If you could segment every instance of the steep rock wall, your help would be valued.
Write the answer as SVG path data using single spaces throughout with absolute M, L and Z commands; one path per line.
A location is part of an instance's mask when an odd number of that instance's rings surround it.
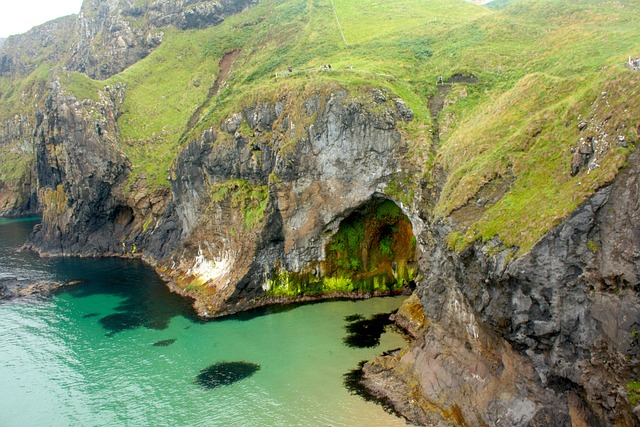
M 103 80 L 118 73 L 146 56 L 162 42 L 164 35 L 163 27 L 173 26 L 182 30 L 207 27 L 219 24 L 228 16 L 239 12 L 255 4 L 256 0 L 226 0 L 222 1 L 192 0 L 158 0 L 134 3 L 121 0 L 92 0 L 84 2 L 78 18 L 78 42 L 67 63 L 68 68 L 82 72 L 94 79 Z
M 396 126 L 397 121 L 412 120 L 412 113 L 400 99 L 375 101 L 372 93 L 366 94 L 365 101 L 340 91 L 290 103 L 260 104 L 234 115 L 217 130 L 210 128 L 181 151 L 171 175 L 171 191 L 163 194 L 140 194 L 127 188 L 129 165 L 117 142 L 117 116 L 124 92 L 124 87 L 105 87 L 101 103 L 86 101 L 82 104 L 54 89 L 38 125 L 38 177 L 45 209 L 43 225 L 30 237 L 29 246 L 43 253 L 56 254 L 141 256 L 161 270 L 177 291 L 195 297 L 201 315 L 216 316 L 275 301 L 266 297 L 273 275 L 279 272 L 323 274 L 317 264 L 325 258 L 325 246 L 344 218 L 357 209 L 385 197 L 385 186 L 398 171 L 406 147 Z M 308 125 L 294 126 L 296 120 Z
M 512 251 L 501 249 L 498 241 L 474 246 L 459 254 L 451 252 L 446 245 L 447 226 L 441 222 L 433 228 L 434 246 L 424 262 L 428 264 L 430 274 L 418 288 L 431 327 L 407 352 L 372 362 L 367 369 L 371 388 L 396 400 L 399 407 L 419 421 L 445 424 L 447 418 L 473 425 L 638 425 L 625 385 L 638 377 L 638 342 L 634 332 L 640 324 L 638 216 L 640 211 L 640 167 L 639 154 L 629 157 L 629 165 L 610 186 L 602 189 L 568 218 L 539 241 L 529 253 L 511 262 Z M 427 399 L 411 406 L 392 390 L 416 391 Z M 381 377 L 387 385 L 387 391 L 380 389 Z M 395 376 L 404 379 L 401 383 L 390 379 Z
M 201 137 L 185 149 L 178 160 L 172 183 L 172 200 L 160 225 L 139 245 L 173 277 L 180 277 L 182 291 L 198 298 L 200 312 L 207 315 L 220 315 L 267 302 L 262 299 L 275 270 L 299 273 L 316 268 L 318 261 L 324 258 L 324 246 L 331 235 L 337 231 L 340 222 L 354 210 L 374 198 L 383 196 L 384 186 L 396 172 L 404 145 L 396 128 L 396 120 L 411 120 L 410 109 L 400 110 L 401 100 L 382 103 L 383 113 L 373 111 L 344 92 L 335 92 L 325 97 L 315 96 L 296 106 L 312 123 L 305 129 L 294 130 L 290 116 L 297 116 L 300 111 L 286 109 L 283 101 L 270 105 L 262 104 L 235 115 L 222 126 L 227 136 L 216 141 L 214 130 L 205 131 Z M 245 137 L 237 129 L 245 120 L 255 136 Z M 293 132 L 299 137 L 292 142 L 287 142 Z
M 124 198 L 118 192 L 121 184 L 126 181 L 129 169 L 128 160 L 117 144 L 118 132 L 116 120 L 125 91 L 121 85 L 108 86 L 102 91 L 100 102 L 86 100 L 81 103 L 75 97 L 67 95 L 62 89 L 58 81 L 54 80 L 44 107 L 37 114 L 36 137 L 36 170 L 38 182 L 38 198 L 44 205 L 43 223 L 31 236 L 27 246 L 44 253 L 60 255 L 85 255 L 89 256 L 110 255 L 121 251 L 114 236 L 123 235 L 131 224 L 131 209 L 123 203 Z
M 35 126 L 35 119 L 32 115 L 24 114 L 17 114 L 0 125 L 0 149 L 5 153 L 4 161 L 14 163 L 11 167 L 13 173 L 7 173 L 0 181 L 0 215 L 7 217 L 37 214 L 40 210 L 37 194 L 37 182 L 35 170 L 35 158 L 33 130 Z

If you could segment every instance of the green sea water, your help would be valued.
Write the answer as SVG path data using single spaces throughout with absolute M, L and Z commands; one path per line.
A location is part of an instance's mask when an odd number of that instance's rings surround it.
M 358 362 L 407 343 L 399 334 L 389 331 L 383 334 L 379 347 L 362 349 L 348 347 L 344 342 L 347 316 L 359 314 L 365 317 L 395 310 L 403 298 L 380 298 L 363 301 L 338 301 L 259 311 L 207 322 L 194 318 L 188 302 L 169 292 L 151 269 L 138 261 L 111 259 L 39 258 L 33 254 L 15 251 L 24 241 L 34 222 L 1 221 L 0 226 L 0 276 L 52 280 L 82 280 L 79 284 L 51 297 L 36 297 L 0 303 L 0 426 L 389 426 L 406 425 L 404 421 L 385 412 L 381 407 L 350 394 L 343 384 L 343 375 L 357 366 Z M 231 384 L 213 388 L 205 388 L 197 381 L 198 373 L 219 362 L 246 362 L 260 367 L 253 374 Z

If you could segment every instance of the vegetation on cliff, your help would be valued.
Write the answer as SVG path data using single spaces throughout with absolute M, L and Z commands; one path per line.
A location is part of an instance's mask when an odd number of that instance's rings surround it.
M 387 294 L 400 291 L 415 280 L 416 270 L 415 262 L 416 240 L 413 234 L 410 222 L 397 205 L 389 200 L 381 200 L 350 215 L 341 222 L 338 230 L 330 239 L 326 249 L 326 259 L 308 271 L 297 273 L 279 271 L 267 282 L 266 289 L 268 295 L 294 297 L 302 295 L 314 295 L 330 293 L 347 293 L 351 292 Z
M 329 0 L 276 0 L 224 2 L 234 12 L 210 25 L 184 25 L 185 11 L 171 13 L 178 21 L 153 21 L 152 8 L 183 7 L 179 1 L 86 1 L 82 14 L 45 25 L 20 38 L 9 38 L 0 49 L 0 212 L 16 212 L 35 194 L 44 208 L 42 227 L 36 230 L 33 247 L 55 241 L 54 253 L 143 256 L 171 278 L 174 289 L 196 298 L 196 307 L 204 316 L 217 316 L 262 304 L 294 298 L 395 292 L 421 275 L 420 292 L 432 341 L 420 343 L 419 356 L 433 351 L 429 373 L 441 362 L 447 378 L 467 371 L 473 376 L 455 378 L 464 387 L 482 378 L 480 395 L 467 388 L 458 395 L 481 399 L 465 408 L 437 391 L 445 415 L 461 423 L 463 410 L 485 422 L 476 408 L 503 415 L 499 406 L 485 408 L 484 390 L 513 389 L 522 408 L 544 388 L 552 409 L 561 395 L 571 389 L 607 412 L 638 403 L 637 374 L 625 368 L 638 363 L 629 358 L 610 368 L 607 339 L 613 356 L 623 355 L 629 333 L 636 342 L 637 236 L 637 145 L 640 138 L 640 74 L 626 66 L 627 57 L 640 55 L 640 3 L 614 0 L 499 0 L 486 7 L 459 0 Z M 483 353 L 492 366 L 475 376 Z M 527 356 L 527 369 L 507 360 Z M 452 387 L 427 378 L 423 384 Z M 101 4 L 118 9 L 98 13 Z
M 433 161 L 449 174 L 435 211 L 439 217 L 455 217 L 453 247 L 460 248 L 479 238 L 486 240 L 496 235 L 508 246 L 516 246 L 524 250 L 614 176 L 638 138 L 638 76 L 623 66 L 624 58 L 633 53 L 639 30 L 632 17 L 639 11 L 634 3 L 584 1 L 567 3 L 556 0 L 522 0 L 493 10 L 460 1 L 401 1 L 357 3 L 339 0 L 332 3 L 301 0 L 268 0 L 211 28 L 183 31 L 167 28 L 162 43 L 151 55 L 104 82 L 93 81 L 83 75 L 54 69 L 65 90 L 82 99 L 98 99 L 98 90 L 117 81 L 126 85 L 126 96 L 119 122 L 121 147 L 133 163 L 133 176 L 144 176 L 148 187 L 167 186 L 170 169 L 181 147 L 210 127 L 216 129 L 232 114 L 263 100 L 301 97 L 316 92 L 343 88 L 356 91 L 362 85 L 380 87 L 400 96 L 414 110 L 416 121 L 407 126 L 407 134 L 415 138 L 414 176 L 427 176 Z M 1 118 L 5 121 L 17 114 L 34 114 L 34 106 L 24 100 L 42 97 L 53 65 L 45 62 L 25 78 L 0 77 Z M 579 125 L 585 119 L 593 122 L 609 138 L 593 165 L 571 176 L 571 159 L 582 134 Z M 28 161 L 17 148 L 18 142 L 3 140 L 3 180 L 7 182 L 26 172 Z M 449 83 L 452 87 L 441 111 L 430 114 L 426 107 L 428 98 L 437 94 L 439 75 L 447 79 L 457 74 L 477 76 L 477 84 Z M 235 50 L 240 52 L 214 97 L 211 93 L 224 53 Z M 504 189 L 480 209 L 470 209 L 485 186 L 501 182 Z M 431 146 L 435 118 L 439 117 L 439 146 Z M 332 71 L 319 69 L 329 63 Z M 291 65 L 293 72 L 282 75 Z

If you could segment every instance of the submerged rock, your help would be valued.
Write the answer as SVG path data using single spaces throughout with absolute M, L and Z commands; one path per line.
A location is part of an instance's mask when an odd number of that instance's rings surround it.
M 170 345 L 176 342 L 177 339 L 173 338 L 175 339 L 168 339 L 159 341 L 154 343 L 153 346 L 158 347 L 165 347 Z
M 349 334 L 343 340 L 346 346 L 357 348 L 372 348 L 378 346 L 380 342 L 380 338 L 386 327 L 392 323 L 390 319 L 391 313 L 382 313 L 371 316 L 368 320 L 359 315 L 348 316 L 344 319 L 348 322 L 345 328 Z
M 246 378 L 251 376 L 260 369 L 260 365 L 248 362 L 240 361 L 238 362 L 220 362 L 201 370 L 196 379 L 196 383 L 206 389 L 212 389 L 232 384 Z
M 358 365 L 358 367 L 348 372 L 343 375 L 343 384 L 350 393 L 352 395 L 358 395 L 366 401 L 375 403 L 381 405 L 386 412 L 393 414 L 397 416 L 402 416 L 402 414 L 396 410 L 391 399 L 381 394 L 374 394 L 364 385 L 364 373 L 363 368 L 367 361 L 361 361 Z

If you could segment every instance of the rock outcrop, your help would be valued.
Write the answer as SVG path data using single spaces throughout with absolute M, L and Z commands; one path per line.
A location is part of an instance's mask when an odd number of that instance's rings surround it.
M 327 258 L 326 247 L 347 217 L 355 213 L 373 215 L 391 196 L 385 194 L 386 185 L 399 171 L 406 148 L 395 123 L 412 119 L 412 112 L 399 99 L 375 101 L 373 92 L 355 99 L 344 90 L 293 102 L 256 105 L 232 116 L 219 130 L 209 129 L 182 151 L 172 172 L 171 190 L 139 195 L 128 180 L 130 164 L 119 145 L 117 119 L 125 92 L 123 85 L 106 86 L 100 93 L 100 101 L 81 101 L 65 94 L 58 81 L 53 81 L 45 108 L 39 113 L 36 134 L 38 198 L 45 205 L 43 223 L 35 229 L 26 246 L 43 254 L 97 256 L 109 255 L 140 256 L 159 268 L 177 291 L 195 297 L 201 315 L 218 316 L 282 299 L 268 292 L 282 274 L 310 275 L 320 279 L 332 272 L 322 262 Z M 369 279 L 377 284 L 376 293 L 390 292 L 394 277 L 410 277 L 405 263 L 412 260 L 415 249 L 409 222 L 382 218 L 379 227 L 407 227 L 403 259 L 388 258 L 389 269 Z M 237 130 L 243 122 L 251 132 L 245 136 Z M 393 215 L 402 215 L 396 205 L 391 202 Z M 392 233 L 379 228 L 372 233 Z M 346 287 L 335 292 L 352 290 Z
M 367 382 L 376 392 L 389 395 L 402 412 L 412 414 L 417 421 L 447 425 L 445 419 L 476 425 L 638 425 L 624 385 L 638 376 L 638 346 L 636 330 L 640 325 L 640 300 L 638 293 L 640 192 L 640 155 L 636 153 L 629 158 L 629 165 L 610 186 L 602 189 L 568 218 L 544 237 L 526 254 L 510 263 L 510 250 L 496 250 L 496 242 L 474 246 L 457 255 L 448 250 L 444 238 L 449 231 L 443 223 L 431 230 L 436 242 L 427 258 L 430 274 L 418 288 L 430 328 L 403 354 L 375 360 L 366 367 Z M 425 399 L 410 406 L 397 390 L 416 393 Z
M 129 226 L 131 219 L 130 208 L 122 203 L 123 197 L 118 192 L 127 178 L 129 167 L 128 159 L 119 148 L 117 140 L 118 130 L 116 119 L 124 94 L 123 87 L 119 85 L 106 87 L 102 93 L 100 102 L 86 100 L 81 103 L 75 97 L 66 95 L 58 81 L 53 80 L 44 108 L 37 113 L 36 144 L 38 197 L 45 205 L 43 223 L 32 236 L 29 245 L 39 251 L 61 255 L 82 254 L 93 256 L 114 254 L 121 250 L 111 236 L 120 234 Z
M 75 281 L 63 283 L 57 282 L 26 280 L 8 277 L 10 278 L 0 278 L 0 301 L 5 300 L 11 300 L 32 295 L 48 295 L 57 290 L 65 286 L 77 285 L 79 282 Z
M 263 104 L 234 115 L 223 127 L 227 135 L 216 139 L 214 130 L 207 130 L 184 150 L 178 160 L 172 182 L 172 199 L 163 218 L 152 232 L 134 243 L 175 277 L 181 277 L 187 290 L 190 284 L 206 285 L 207 296 L 200 295 L 200 312 L 209 315 L 220 315 L 259 304 L 276 270 L 299 273 L 315 270 L 318 277 L 323 274 L 318 263 L 325 258 L 325 247 L 331 236 L 337 232 L 341 221 L 357 209 L 388 197 L 384 195 L 385 185 L 397 171 L 405 147 L 396 128 L 396 120 L 406 120 L 407 112 L 399 109 L 394 101 L 372 104 L 384 109 L 382 113 L 376 113 L 344 92 L 335 92 L 324 98 L 317 95 L 285 110 L 284 100 L 272 105 Z M 299 115 L 300 111 L 311 121 L 307 128 L 295 128 L 292 116 Z M 235 121 L 246 122 L 255 136 L 248 137 L 241 134 Z
M 84 2 L 77 21 L 77 33 L 78 41 L 67 63 L 68 68 L 82 72 L 94 79 L 103 80 L 118 73 L 148 55 L 163 41 L 165 27 L 172 26 L 183 30 L 208 27 L 219 24 L 228 16 L 239 12 L 257 3 L 255 0 L 226 0 L 220 1 L 198 0 L 153 0 L 132 3 L 124 0 L 93 0 Z
M 25 76 L 44 63 L 49 64 L 61 63 L 69 54 L 70 47 L 75 39 L 76 20 L 74 15 L 54 20 L 35 27 L 25 34 L 12 36 L 6 39 L 0 46 L 0 77 L 18 77 Z

